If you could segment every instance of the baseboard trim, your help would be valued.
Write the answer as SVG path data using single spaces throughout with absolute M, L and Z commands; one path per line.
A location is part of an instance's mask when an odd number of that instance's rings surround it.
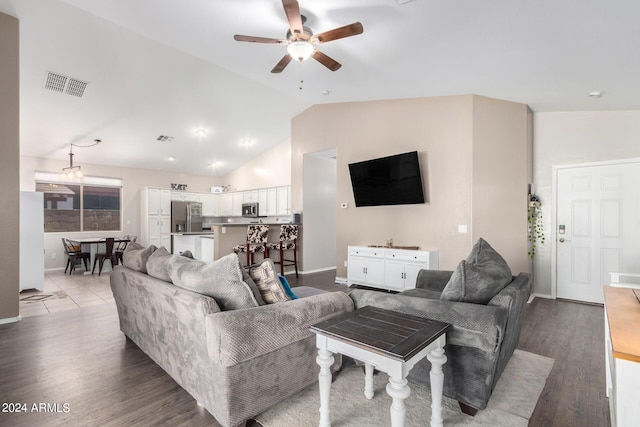
M 18 316 L 9 318 L 1 319 L 0 320 L 0 325 L 3 324 L 15 323 L 21 321 L 22 319 L 22 318 L 19 314 Z
M 531 296 L 547 299 L 557 299 L 552 296 L 547 294 L 545 294 L 535 293 Z
M 336 270 L 336 267 L 334 266 L 330 267 L 329 267 L 318 269 L 305 271 L 301 271 L 298 273 L 302 275 L 315 273 L 328 271 L 332 270 Z

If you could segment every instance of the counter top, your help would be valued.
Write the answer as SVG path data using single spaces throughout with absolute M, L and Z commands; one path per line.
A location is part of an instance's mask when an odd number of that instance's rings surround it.
M 170 233 L 171 236 L 184 236 L 203 235 L 213 235 L 215 231 L 207 230 L 202 230 L 204 231 L 196 232 L 178 232 Z
M 619 288 L 608 286 L 604 286 L 605 305 L 609 324 L 610 338 L 612 346 L 613 357 L 628 360 L 636 363 L 640 362 L 640 338 L 637 333 L 637 327 L 640 323 L 640 304 L 638 300 L 631 289 Z
M 288 224 L 297 225 L 301 226 L 303 224 L 299 223 L 295 224 L 291 223 L 279 222 L 247 222 L 243 223 L 235 222 L 229 222 L 227 223 L 212 223 L 211 226 L 220 226 L 229 227 L 240 226 L 245 227 L 249 225 L 256 224 L 267 225 L 272 226 L 276 226 Z

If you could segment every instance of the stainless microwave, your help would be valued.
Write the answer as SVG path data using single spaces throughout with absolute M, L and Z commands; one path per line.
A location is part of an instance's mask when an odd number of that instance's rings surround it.
M 251 203 L 243 203 L 242 206 L 242 216 L 244 217 L 255 218 L 259 217 L 259 203 L 255 202 Z

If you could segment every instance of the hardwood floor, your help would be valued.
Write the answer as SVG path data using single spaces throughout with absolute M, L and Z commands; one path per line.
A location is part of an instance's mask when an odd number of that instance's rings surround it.
M 28 317 L 17 323 L 0 326 L 0 405 L 0 426 L 121 426 L 125 425 L 218 426 L 216 420 L 119 331 L 117 314 L 114 303 L 107 302 L 99 305 Z M 526 309 L 519 348 L 554 358 L 555 364 L 530 422 L 531 426 L 609 426 L 608 402 L 604 394 L 604 332 L 603 307 L 536 298 Z M 334 284 L 335 271 L 300 276 L 297 280 L 294 275 L 286 276 L 292 286 L 313 286 L 329 290 L 347 290 L 346 286 Z M 2 413 L 7 404 L 26 404 L 26 413 Z M 34 404 L 49 404 L 42 412 L 32 411 Z

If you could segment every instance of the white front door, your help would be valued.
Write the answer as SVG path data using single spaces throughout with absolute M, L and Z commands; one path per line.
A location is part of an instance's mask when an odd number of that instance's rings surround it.
M 602 286 L 609 283 L 609 272 L 616 271 L 640 274 L 640 163 L 620 163 L 615 164 L 559 168 L 557 172 L 556 264 L 557 268 L 557 297 L 595 303 L 604 303 Z

